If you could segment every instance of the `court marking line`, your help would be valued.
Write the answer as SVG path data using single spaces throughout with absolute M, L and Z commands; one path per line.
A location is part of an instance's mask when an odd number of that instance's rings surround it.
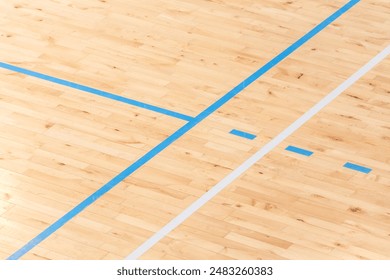
M 355 164 L 348 162 L 346 162 L 343 166 L 343 167 L 351 169 L 357 171 L 367 174 L 371 172 L 372 170 L 372 169 L 367 167 Z
M 332 14 L 287 48 L 236 86 L 230 91 L 213 103 L 207 108 L 168 137 L 132 164 L 104 185 L 77 205 L 71 210 L 52 224 L 17 251 L 6 259 L 10 260 L 18 259 L 28 252 L 52 234 L 91 204 L 149 161 L 174 142 L 223 105 L 272 68 L 313 37 L 360 1 L 361 0 L 351 0 Z
M 0 67 L 8 70 L 22 74 L 40 79 L 54 83 L 71 88 L 106 98 L 137 107 L 162 114 L 172 117 L 187 121 L 191 121 L 195 118 L 187 115 L 163 108 L 125 97 L 94 88 L 51 76 L 34 71 L 23 68 L 6 63 L 0 61 Z
M 311 156 L 313 153 L 314 152 L 304 149 L 294 146 L 289 145 L 289 146 L 285 148 L 285 150 L 299 154 L 306 156 Z
M 233 129 L 228 133 L 241 137 L 251 140 L 252 140 L 256 138 L 256 135 L 250 133 L 235 129 Z
M 177 216 L 173 219 L 125 258 L 131 260 L 136 260 L 163 238 L 168 235 L 171 231 L 181 224 L 194 213 L 230 184 L 253 165 L 266 155 L 309 120 L 316 114 L 369 71 L 390 54 L 390 45 L 382 51 L 356 72 L 330 93 L 322 99 L 310 109 L 264 146 L 232 172 L 224 178 Z

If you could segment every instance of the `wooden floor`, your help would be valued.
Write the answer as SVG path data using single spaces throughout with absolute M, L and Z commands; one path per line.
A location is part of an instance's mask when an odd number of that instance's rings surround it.
M 0 2 L 0 53 L 2 62 L 105 91 L 194 117 L 349 1 L 305 0 L 279 1 L 134 0 L 86 1 L 55 0 L 9 0 Z M 390 57 L 387 57 L 334 101 L 143 255 L 140 259 L 390 259 Z M 26 253 L 21 259 L 123 259 L 325 96 L 390 44 L 390 2 L 383 0 L 361 1 L 247 88 L 149 161 Z M 186 123 L 186 121 L 9 70 L 0 67 L 0 259 L 6 259 Z M 369 175 L 343 167 L 346 161 L 373 168 Z M 288 144 L 315 152 L 309 158 L 285 150 Z M 233 128 L 257 135 L 253 141 L 229 133 Z

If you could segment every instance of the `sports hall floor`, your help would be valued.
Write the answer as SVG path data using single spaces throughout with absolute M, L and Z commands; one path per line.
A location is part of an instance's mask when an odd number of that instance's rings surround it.
M 260 0 L 82 0 L 0 0 L 0 259 L 321 259 L 390 259 L 390 2 L 386 0 Z M 317 114 L 307 115 L 316 103 L 322 106 Z M 322 99 L 335 92 L 334 99 L 326 105 Z M 292 129 L 297 120 L 305 120 Z

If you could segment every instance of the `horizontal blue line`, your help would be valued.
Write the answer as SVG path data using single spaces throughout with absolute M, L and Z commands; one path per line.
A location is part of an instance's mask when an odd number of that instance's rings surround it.
M 252 140 L 256 138 L 256 135 L 249 133 L 234 129 L 230 131 L 231 134 L 245 138 Z
M 368 174 L 368 173 L 372 171 L 372 170 L 373 169 L 369 168 L 359 165 L 354 164 L 352 163 L 348 162 L 344 164 L 344 167 L 357 171 Z
M 218 100 L 212 104 L 206 109 L 193 119 L 188 122 L 167 138 L 120 173 L 62 217 L 47 228 L 17 251 L 11 255 L 8 259 L 18 259 L 44 240 L 52 234 L 79 213 L 130 175 L 190 130 L 232 98 L 242 91 L 257 79 L 276 65 L 335 20 L 356 4 L 360 0 L 352 0 L 338 10 L 314 28 L 285 50 L 263 66 Z
M 33 71 L 9 64 L 0 61 L 0 67 L 9 70 L 30 76 L 65 86 L 100 96 L 138 107 L 173 117 L 187 121 L 193 120 L 193 117 L 173 111 L 152 105 L 121 96 L 104 91 L 65 80 L 54 77 L 44 74 Z
M 311 151 L 307 150 L 293 146 L 292 147 L 291 145 L 286 148 L 285 149 L 285 150 L 300 154 L 306 156 L 310 156 L 314 153 Z

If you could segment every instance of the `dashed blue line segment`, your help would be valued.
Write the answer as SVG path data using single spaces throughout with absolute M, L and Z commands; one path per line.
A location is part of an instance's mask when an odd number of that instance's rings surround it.
M 261 76 L 287 57 L 301 46 L 351 8 L 361 0 L 352 0 L 346 4 L 311 30 L 306 34 L 286 49 L 263 66 L 203 111 L 194 118 L 190 120 L 175 132 L 116 176 L 103 186 L 54 223 L 51 225 L 8 258 L 10 260 L 18 259 L 28 252 L 52 234 L 79 213 L 130 175 L 149 161 L 198 124 L 247 87 Z
M 346 162 L 343 167 L 351 169 L 357 171 L 367 174 L 371 172 L 373 170 L 370 168 L 359 165 L 348 162 Z
M 192 120 L 193 117 L 170 110 L 128 98 L 101 90 L 90 87 L 69 81 L 51 76 L 26 69 L 6 63 L 0 61 L 0 67 L 11 71 L 20 73 L 25 75 L 30 76 L 61 85 L 82 91 L 117 101 L 162 114 L 166 115 L 183 120 L 188 121 Z
M 293 152 L 299 154 L 306 156 L 311 156 L 313 153 L 314 152 L 304 149 L 294 146 L 289 145 L 289 146 L 285 148 L 285 150 Z
M 256 138 L 256 135 L 249 133 L 239 130 L 235 129 L 233 129 L 229 132 L 232 134 L 240 137 L 246 138 L 250 140 L 252 140 Z

